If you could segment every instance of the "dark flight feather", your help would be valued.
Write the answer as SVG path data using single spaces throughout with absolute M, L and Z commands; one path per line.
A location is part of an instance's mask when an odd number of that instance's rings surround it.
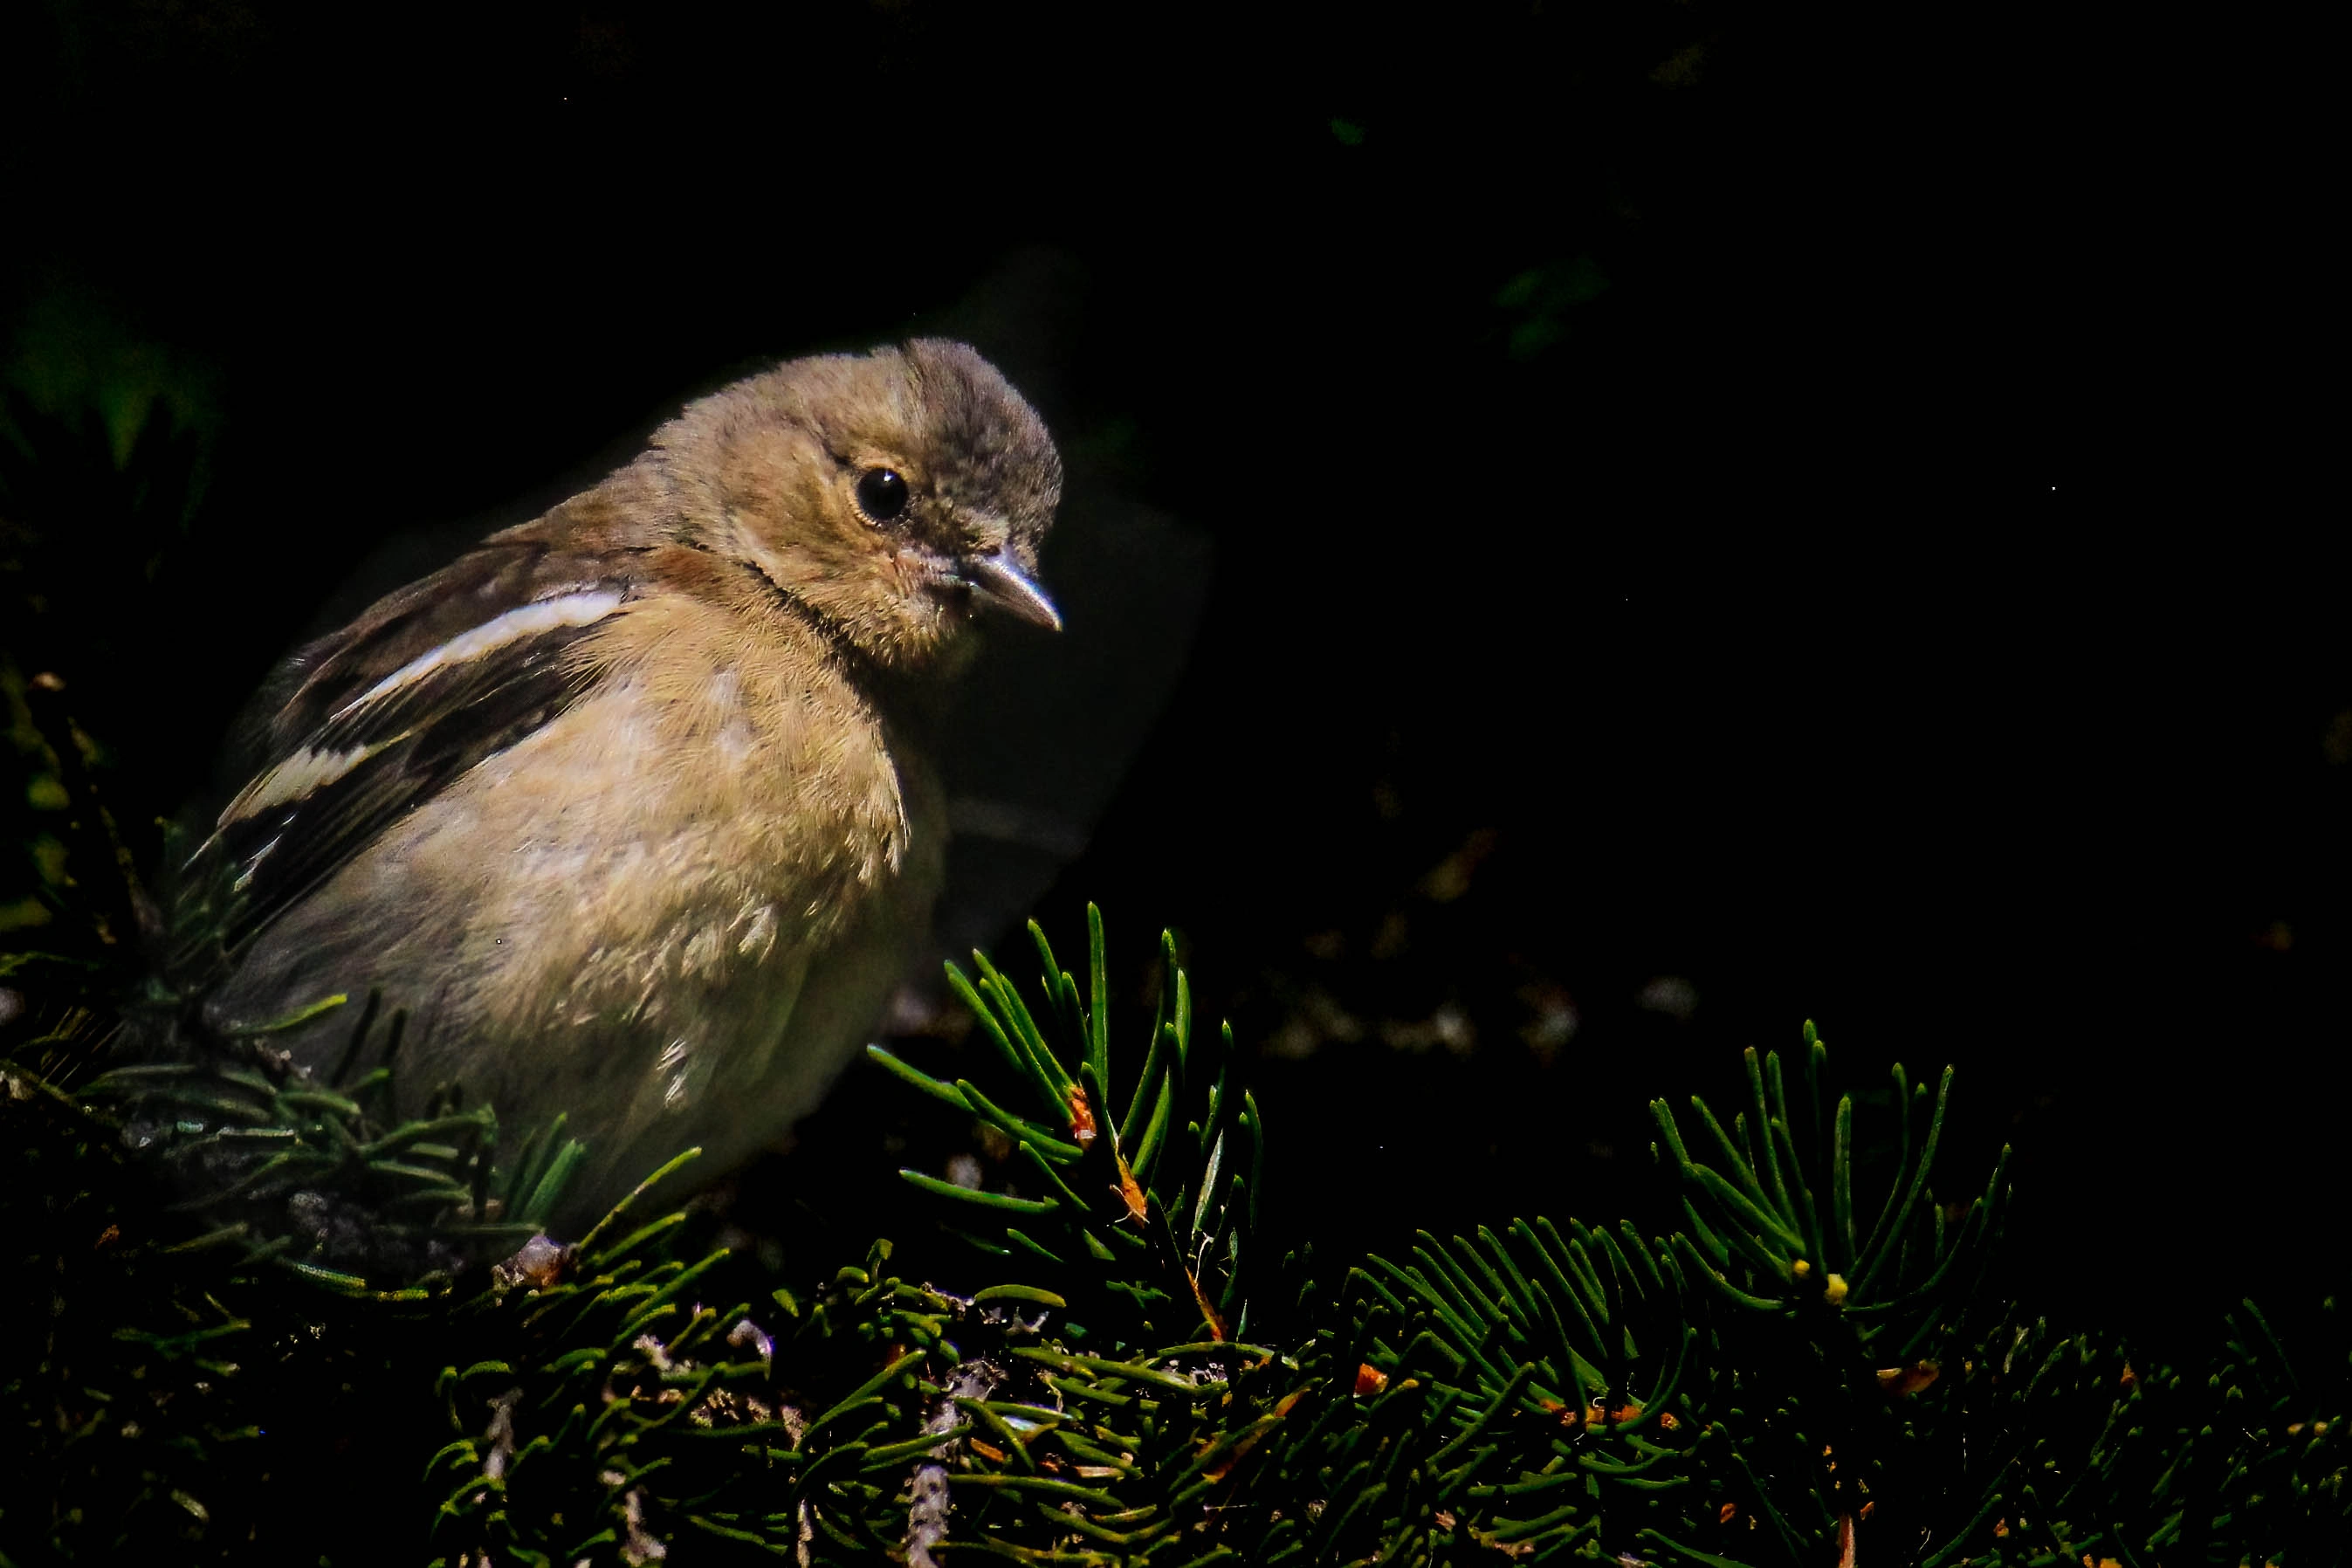
M 636 585 L 614 574 L 614 563 L 551 551 L 532 540 L 478 550 L 436 575 L 382 602 L 358 623 L 298 654 L 262 721 L 259 764 L 190 868 L 227 879 L 231 893 L 215 934 L 226 950 L 235 952 L 401 818 L 484 759 L 517 743 L 577 701 L 598 678 L 568 654 L 632 596 Z

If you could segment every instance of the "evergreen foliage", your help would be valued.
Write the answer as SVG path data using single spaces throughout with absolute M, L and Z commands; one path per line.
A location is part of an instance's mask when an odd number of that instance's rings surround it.
M 1014 1141 L 1024 1190 L 992 1193 L 906 1173 L 973 1244 L 971 1293 L 892 1273 L 887 1242 L 812 1289 L 778 1289 L 752 1260 L 712 1247 L 705 1217 L 646 1207 L 667 1167 L 575 1246 L 528 1235 L 580 1151 L 549 1128 L 504 1157 L 487 1107 L 385 1127 L 380 1085 L 292 1082 L 259 1039 L 215 1043 L 206 1060 L 117 1065 L 82 1039 L 100 1015 L 83 994 L 9 1047 L 5 1230 L 19 1280 L 7 1330 L 6 1405 L 21 1450 L 0 1485 L 0 1548 L 8 1561 L 685 1562 L 1464 1564 L 1585 1559 L 1728 1564 L 2333 1562 L 2348 1538 L 2342 1345 L 2296 1364 L 2250 1303 L 2210 1369 L 2136 1368 L 2124 1347 L 2024 1318 L 1982 1289 L 2010 1184 L 1998 1164 L 1976 1197 L 1947 1204 L 1933 1187 L 1950 1077 L 1915 1086 L 1898 1068 L 1885 1129 L 1830 1091 L 1827 1051 L 1809 1032 L 1795 1067 L 1749 1052 L 1740 1109 L 1654 1107 L 1662 1175 L 1679 1188 L 1682 1224 L 1665 1236 L 1574 1221 L 1510 1220 L 1348 1268 L 1336 1290 L 1255 1250 L 1264 1130 L 1224 1032 L 1201 1032 L 1170 941 L 1157 1012 L 1131 1050 L 1110 1026 L 1102 924 L 1090 911 L 1086 981 L 1063 970 L 1039 931 L 1036 1001 L 983 955 L 950 979 L 1001 1061 L 997 1082 L 940 1081 L 877 1048 L 882 1067 Z

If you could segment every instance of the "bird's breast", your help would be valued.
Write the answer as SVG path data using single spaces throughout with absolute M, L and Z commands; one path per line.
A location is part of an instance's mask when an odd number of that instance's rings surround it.
M 820 947 L 840 933 L 906 865 L 912 833 L 898 765 L 872 717 L 812 691 L 749 690 L 739 671 L 719 670 L 693 692 L 622 674 L 589 700 L 580 723 L 550 730 L 481 772 L 478 809 L 505 823 L 490 838 L 513 846 L 511 862 L 488 888 L 485 926 L 563 933 L 537 957 L 540 976 L 511 975 L 524 996 L 562 997 L 573 1016 L 655 1007 L 670 983 L 714 983 L 772 959 L 780 947 Z

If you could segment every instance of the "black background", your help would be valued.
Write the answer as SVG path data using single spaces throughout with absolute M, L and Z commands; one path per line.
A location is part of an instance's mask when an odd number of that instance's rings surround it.
M 124 376 L 165 388 L 202 500 L 154 559 L 79 521 L 14 636 L 26 667 L 66 667 L 125 787 L 166 814 L 207 785 L 219 733 L 265 668 L 388 540 L 526 514 L 596 474 L 681 399 L 770 358 L 942 327 L 971 332 L 1034 398 L 1071 455 L 1073 510 L 1139 509 L 1213 552 L 1190 649 L 1090 839 L 1038 904 L 1066 948 L 1097 899 L 1136 979 L 1159 921 L 1180 930 L 1208 1014 L 1233 1016 L 1272 1127 L 1270 1224 L 1336 1252 L 1539 1209 L 1601 1216 L 1649 1203 L 1647 1096 L 1733 1089 L 1739 1046 L 1790 1047 L 1812 1016 L 1858 1087 L 1895 1060 L 1962 1068 L 1946 1188 L 1964 1191 L 2004 1140 L 2020 1150 L 2014 1284 L 2057 1311 L 2202 1343 L 2221 1307 L 2252 1292 L 2290 1317 L 2343 1279 L 2340 1159 L 2352 728 L 2328 405 L 2336 334 L 2305 157 L 2316 78 L 2297 43 L 1975 11 L 1911 16 L 1684 5 L 1468 5 L 1385 22 L 1348 8 L 1051 10 L 827 3 L 748 17 L 697 5 L 343 8 L 191 3 L 26 7 L 6 26 L 6 277 L 20 421 L 51 433 Z M 889 1207 L 890 1165 L 942 1166 L 949 1137 L 861 1068 L 792 1154 L 743 1180 L 745 1223 L 848 1252 Z M 20 467 L 11 503 L 29 517 L 145 516 L 120 472 Z M 1573 1035 L 1531 1045 L 1521 1029 L 1572 1007 Z

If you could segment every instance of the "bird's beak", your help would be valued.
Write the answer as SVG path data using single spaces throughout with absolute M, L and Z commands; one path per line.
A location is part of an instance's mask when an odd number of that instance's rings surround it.
M 959 575 L 979 596 L 1022 619 L 1055 631 L 1062 629 L 1062 617 L 1040 588 L 1003 554 L 967 556 L 958 563 Z

